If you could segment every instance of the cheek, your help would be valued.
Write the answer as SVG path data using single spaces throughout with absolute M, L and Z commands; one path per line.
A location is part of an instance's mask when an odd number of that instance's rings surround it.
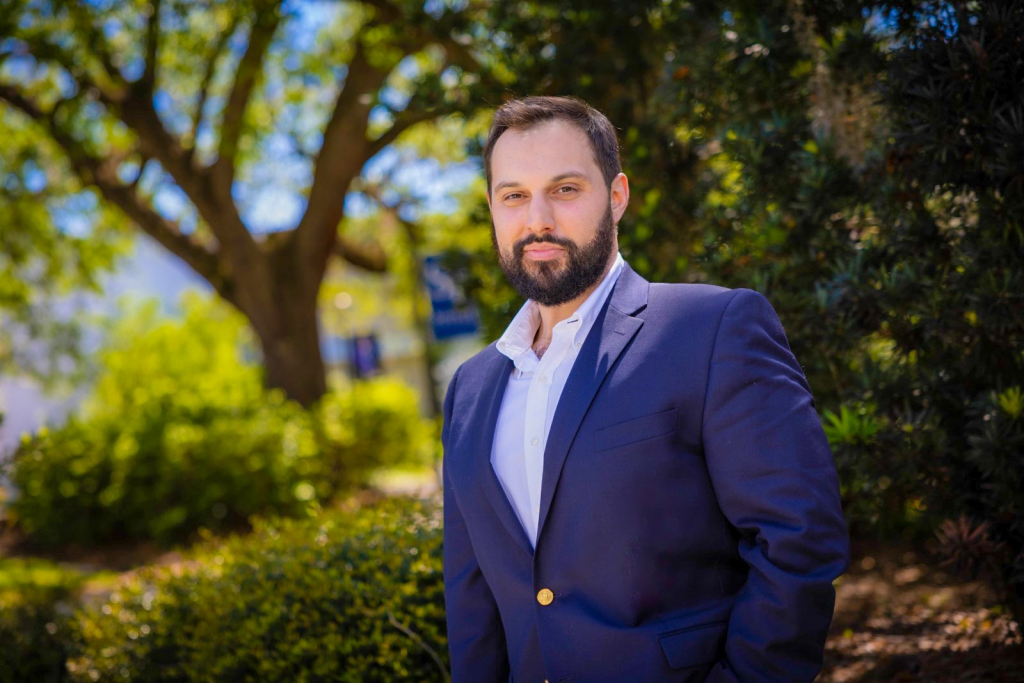
M 593 231 L 601 216 L 601 212 L 583 202 L 578 201 L 574 202 L 566 202 L 558 206 L 554 213 L 555 223 L 564 235 L 577 241 L 582 237 L 586 237 Z
M 507 216 L 492 215 L 495 237 L 498 245 L 504 251 L 511 251 L 512 247 L 516 240 L 520 236 L 520 232 L 516 226 L 517 222 L 509 220 Z

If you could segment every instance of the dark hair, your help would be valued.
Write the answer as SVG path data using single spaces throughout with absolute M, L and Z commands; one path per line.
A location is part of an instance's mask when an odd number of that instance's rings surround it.
M 531 96 L 506 102 L 497 109 L 492 120 L 484 148 L 483 155 L 488 193 L 491 187 L 491 158 L 497 139 L 509 129 L 526 129 L 547 121 L 561 120 L 574 125 L 587 135 L 590 141 L 595 160 L 600 169 L 608 186 L 621 171 L 618 142 L 615 130 L 606 116 L 579 99 L 570 97 Z

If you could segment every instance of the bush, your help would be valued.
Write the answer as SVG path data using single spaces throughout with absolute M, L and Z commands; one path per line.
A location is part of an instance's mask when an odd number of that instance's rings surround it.
M 334 489 L 343 491 L 366 482 L 370 474 L 377 469 L 406 465 L 431 465 L 432 448 L 437 441 L 433 422 L 421 419 L 418 410 L 418 398 L 411 387 L 395 379 L 381 378 L 354 383 L 348 391 L 331 393 L 322 398 L 312 411 L 316 436 L 320 485 L 317 493 L 323 498 L 331 498 Z
M 241 318 L 213 300 L 187 298 L 184 320 L 157 322 L 152 305 L 124 319 L 111 335 L 112 342 L 102 355 L 100 375 L 82 414 L 55 431 L 44 430 L 23 442 L 10 463 L 10 479 L 21 494 L 10 504 L 17 522 L 39 545 L 88 544 L 115 539 L 154 539 L 168 544 L 200 528 L 234 528 L 252 514 L 297 515 L 312 502 L 326 500 L 361 483 L 375 467 L 409 461 L 426 462 L 432 431 L 416 411 L 416 396 L 411 389 L 393 380 L 375 380 L 327 397 L 310 411 L 262 387 L 259 368 L 243 361 L 247 331 Z
M 448 665 L 443 596 L 440 513 L 438 506 L 405 499 L 393 499 L 352 512 L 332 512 L 311 520 L 258 523 L 252 535 L 205 546 L 191 553 L 180 566 L 144 569 L 100 606 L 82 610 L 77 616 L 82 642 L 79 652 L 69 660 L 68 669 L 77 681 L 196 681 L 331 680 L 344 681 L 443 680 Z
M 852 534 L 856 537 L 876 534 L 888 538 L 900 537 L 921 540 L 929 535 L 929 527 L 924 520 L 929 503 L 921 486 L 921 478 L 927 475 L 927 465 L 916 456 L 917 451 L 937 442 L 938 435 L 928 429 L 909 430 L 879 413 L 874 403 L 858 402 L 852 406 L 842 405 L 839 414 L 827 409 L 823 410 L 823 426 L 834 455 L 840 479 L 843 508 Z
M 0 659 L 0 683 L 12 683 L 26 681 L 49 683 L 70 680 L 64 664 L 73 640 L 73 628 L 69 619 L 75 594 L 82 581 L 80 574 L 61 569 L 42 561 L 5 560 L 0 560 L 0 639 L 3 655 Z

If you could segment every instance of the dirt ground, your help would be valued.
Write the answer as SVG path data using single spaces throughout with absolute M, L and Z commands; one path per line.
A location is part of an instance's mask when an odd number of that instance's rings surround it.
M 958 683 L 972 681 L 999 682 L 1024 681 L 1024 640 L 1020 629 L 997 603 L 996 598 L 985 582 L 954 580 L 924 552 L 888 546 L 855 546 L 853 565 L 837 586 L 837 604 L 819 683 L 882 682 Z

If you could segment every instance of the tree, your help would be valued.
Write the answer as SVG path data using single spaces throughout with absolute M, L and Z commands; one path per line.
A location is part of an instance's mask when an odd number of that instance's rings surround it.
M 471 105 L 468 86 L 486 72 L 469 48 L 479 33 L 477 5 L 383 0 L 322 4 L 260 0 L 234 3 L 182 0 L 83 3 L 66 0 L 38 2 L 18 0 L 0 18 L 0 79 L 1 125 L 47 150 L 58 149 L 68 165 L 44 170 L 45 188 L 32 191 L 32 169 L 6 156 L 3 171 L 12 186 L 45 200 L 64 191 L 95 197 L 98 212 L 114 206 L 134 230 L 147 234 L 206 280 L 220 296 L 246 315 L 262 345 L 266 384 L 309 406 L 326 388 L 317 324 L 316 298 L 329 260 L 336 255 L 372 271 L 386 268 L 383 252 L 375 245 L 352 242 L 339 233 L 347 191 L 367 162 L 412 126 Z M 300 177 L 301 215 L 293 227 L 255 235 L 245 210 L 253 197 L 286 180 L 265 172 L 272 162 Z M 4 231 L 55 235 L 46 215 L 7 225 Z M 331 23 L 320 28 L 311 15 L 326 14 Z

